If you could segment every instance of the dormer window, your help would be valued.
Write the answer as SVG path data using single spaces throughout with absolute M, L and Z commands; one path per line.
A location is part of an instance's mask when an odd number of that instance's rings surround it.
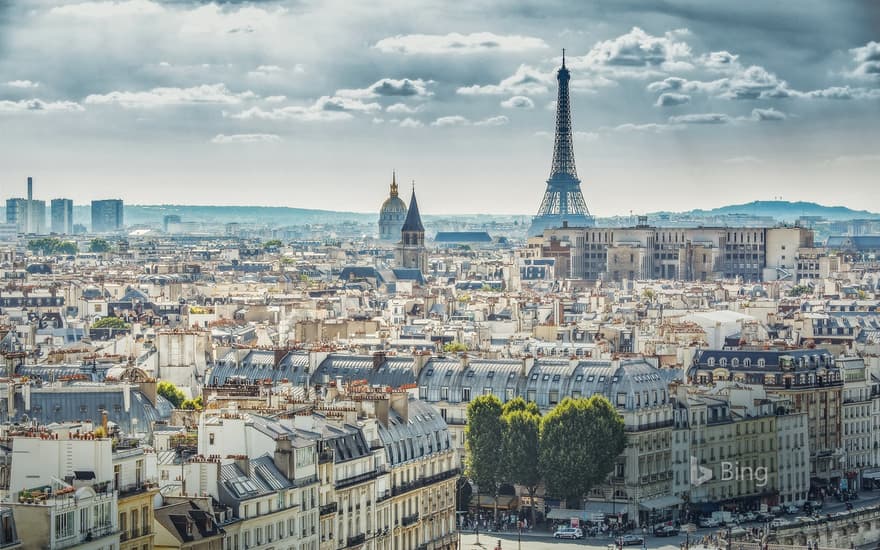
M 714 367 L 715 363 L 715 359 L 713 357 L 709 357 L 707 360 L 707 366 L 712 367 Z

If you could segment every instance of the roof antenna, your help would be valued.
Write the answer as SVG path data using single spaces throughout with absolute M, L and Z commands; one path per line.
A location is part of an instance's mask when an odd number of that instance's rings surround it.
M 562 68 L 565 68 L 565 48 L 563 48 L 562 51 Z

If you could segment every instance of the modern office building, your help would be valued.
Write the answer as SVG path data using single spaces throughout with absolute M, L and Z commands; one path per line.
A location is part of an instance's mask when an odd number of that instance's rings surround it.
M 123 201 L 120 199 L 107 199 L 105 200 L 95 200 L 91 202 L 92 233 L 101 233 L 114 232 L 123 228 Z
M 51 232 L 59 234 L 73 234 L 73 202 L 69 199 L 60 198 L 51 200 Z
M 6 219 L 7 223 L 16 225 L 19 233 L 32 234 L 44 234 L 46 229 L 45 224 L 45 201 L 33 200 L 33 179 L 28 176 L 28 191 L 27 198 L 15 198 L 7 199 L 6 206 Z

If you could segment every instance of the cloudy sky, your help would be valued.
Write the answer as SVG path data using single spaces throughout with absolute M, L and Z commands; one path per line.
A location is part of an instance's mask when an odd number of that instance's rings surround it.
M 576 160 L 588 206 L 597 216 L 699 208 L 778 197 L 880 211 L 880 3 L 870 0 L 595 0 L 474 0 L 453 3 L 440 0 L 200 2 L 189 0 L 130 0 L 61 2 L 0 0 L 0 197 L 23 194 L 26 175 L 35 176 L 37 198 L 72 197 L 76 203 L 116 195 L 130 203 L 249 204 L 374 211 L 385 197 L 392 168 L 406 181 L 415 179 L 422 211 L 430 214 L 487 212 L 533 214 L 541 201 L 551 159 L 556 70 L 564 46 L 571 71 Z

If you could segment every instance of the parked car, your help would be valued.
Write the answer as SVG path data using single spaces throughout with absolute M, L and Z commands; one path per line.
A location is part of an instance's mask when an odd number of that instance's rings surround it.
M 699 519 L 699 526 L 705 528 L 712 528 L 717 527 L 721 524 L 719 521 L 713 518 L 709 517 L 703 517 Z
M 640 546 L 644 544 L 644 539 L 641 535 L 628 534 L 622 536 L 617 539 L 617 544 L 620 546 Z
M 562 527 L 557 529 L 553 536 L 558 539 L 582 539 L 584 536 L 583 532 L 580 528 L 566 527 Z
M 749 511 L 743 514 L 741 514 L 741 522 L 749 522 L 756 521 L 757 519 L 757 514 L 754 512 Z
M 793 505 L 788 505 L 785 509 L 785 513 L 792 515 L 796 514 L 800 511 L 797 506 Z
M 786 526 L 790 523 L 786 520 L 781 518 L 776 518 L 770 522 L 770 528 L 775 529 Z
M 671 525 L 659 525 L 654 528 L 653 532 L 654 536 L 659 537 L 663 537 L 674 536 L 678 535 L 679 531 L 677 528 Z

